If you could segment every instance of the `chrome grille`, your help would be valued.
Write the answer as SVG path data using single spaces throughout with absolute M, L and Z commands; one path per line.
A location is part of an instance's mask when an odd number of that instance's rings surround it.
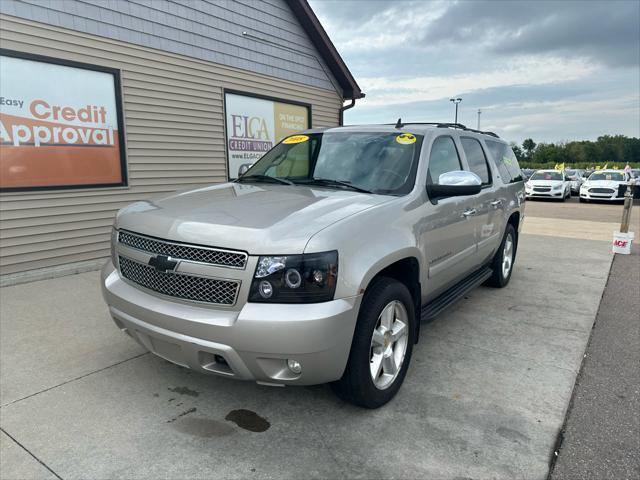
M 610 194 L 617 192 L 616 191 L 612 189 L 608 188 L 590 188 L 589 191 L 589 193 L 593 193 Z
M 173 258 L 195 261 L 209 264 L 237 268 L 245 268 L 247 257 L 246 253 L 183 244 L 156 239 L 124 231 L 119 231 L 119 243 L 136 249 L 155 254 L 161 254 L 169 256 Z
M 148 265 L 131 260 L 119 255 L 119 264 L 121 273 L 125 278 L 150 290 L 166 295 L 183 299 L 222 305 L 234 305 L 239 287 L 239 282 L 200 277 L 168 272 L 160 272 Z

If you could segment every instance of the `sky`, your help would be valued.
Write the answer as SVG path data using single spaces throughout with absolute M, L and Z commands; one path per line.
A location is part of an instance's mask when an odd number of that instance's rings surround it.
M 345 113 L 345 124 L 390 123 L 401 117 L 404 121 L 454 121 L 454 105 L 448 99 L 461 97 L 457 121 L 475 129 L 480 108 L 480 129 L 494 131 L 507 140 L 519 143 L 530 136 L 537 142 L 559 142 L 588 139 L 593 140 L 604 133 L 640 137 L 640 0 L 583 1 L 463 0 L 308 0 L 366 96 Z

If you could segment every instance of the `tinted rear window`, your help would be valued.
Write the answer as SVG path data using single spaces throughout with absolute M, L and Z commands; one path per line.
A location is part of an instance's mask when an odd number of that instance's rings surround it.
M 491 185 L 491 177 L 486 158 L 480 142 L 473 138 L 463 137 L 461 140 L 462 146 L 469 165 L 470 171 L 478 175 L 481 179 L 483 185 Z
M 504 183 L 512 183 L 524 180 L 516 157 L 513 151 L 509 145 L 503 143 L 490 140 L 484 140 L 493 158 Z

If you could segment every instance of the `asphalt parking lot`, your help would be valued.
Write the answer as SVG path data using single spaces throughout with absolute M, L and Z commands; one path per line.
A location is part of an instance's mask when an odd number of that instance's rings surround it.
M 568 203 L 530 202 L 511 285 L 502 290 L 480 287 L 423 329 L 405 384 L 395 400 L 377 411 L 360 410 L 337 400 L 327 386 L 303 388 L 274 388 L 196 374 L 148 354 L 114 327 L 100 298 L 97 271 L 0 289 L 0 427 L 0 471 L 2 478 L 439 478 L 545 479 L 611 266 L 610 235 L 619 226 L 621 205 L 578 204 L 575 199 Z M 634 215 L 634 230 L 639 233 L 638 216 Z

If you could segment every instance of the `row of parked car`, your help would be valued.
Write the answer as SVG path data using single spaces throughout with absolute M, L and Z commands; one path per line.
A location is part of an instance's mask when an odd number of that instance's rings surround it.
M 526 198 L 552 198 L 564 201 L 572 195 L 579 195 L 580 202 L 587 202 L 592 200 L 615 201 L 623 201 L 627 184 L 631 181 L 637 185 L 636 194 L 640 193 L 640 168 L 628 171 L 612 169 L 598 170 L 564 169 L 564 171 L 554 170 L 540 170 L 522 169 L 525 180 L 525 192 Z

